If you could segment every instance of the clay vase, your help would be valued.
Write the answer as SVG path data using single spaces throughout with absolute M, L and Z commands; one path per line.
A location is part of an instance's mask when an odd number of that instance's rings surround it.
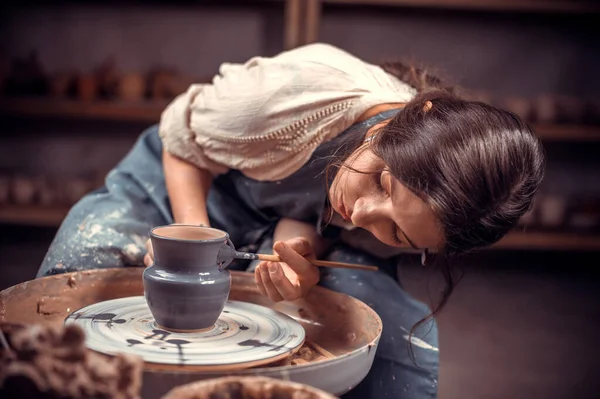
M 218 319 L 227 301 L 231 286 L 230 272 L 225 269 L 230 262 L 218 260 L 219 253 L 223 247 L 227 248 L 230 241 L 227 233 L 217 229 L 196 226 L 180 225 L 167 225 L 153 228 L 150 233 L 154 256 L 154 263 L 143 271 L 143 281 L 145 296 L 148 306 L 158 326 L 164 329 L 179 332 L 189 332 L 210 329 Z

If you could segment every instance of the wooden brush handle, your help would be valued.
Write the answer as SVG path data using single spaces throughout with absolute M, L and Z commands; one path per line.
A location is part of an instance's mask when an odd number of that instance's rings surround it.
M 315 266 L 321 267 L 344 268 L 377 271 L 378 267 L 374 266 L 370 266 L 357 264 L 353 264 L 340 262 L 336 262 L 317 260 L 309 260 L 310 263 Z M 275 255 L 263 254 L 257 254 L 258 260 L 277 262 L 282 262 L 279 256 Z

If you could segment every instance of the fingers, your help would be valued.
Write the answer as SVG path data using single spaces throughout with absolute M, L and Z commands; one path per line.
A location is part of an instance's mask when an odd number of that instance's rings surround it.
M 299 287 L 293 285 L 285 275 L 280 264 L 276 262 L 262 262 L 255 270 L 255 281 L 259 289 L 263 295 L 267 296 L 272 300 L 276 302 L 284 300 L 291 301 L 298 299 L 301 296 Z
M 301 286 L 293 284 L 289 277 L 285 275 L 283 268 L 285 267 L 281 264 L 276 262 L 269 262 L 268 269 L 270 278 L 273 284 L 276 288 L 278 292 L 283 298 L 284 300 L 291 301 L 295 300 L 301 297 Z
M 311 257 L 314 255 L 312 246 L 306 238 L 302 237 L 298 237 L 286 241 L 285 243 L 292 249 L 299 254 L 304 257 Z M 277 243 L 274 244 L 277 245 Z
M 271 273 L 269 269 L 272 269 L 275 263 L 271 262 L 263 262 L 255 269 L 255 279 L 260 290 L 273 301 L 278 302 L 284 300 L 284 298 L 281 294 L 278 289 L 275 285 L 271 278 Z
M 266 264 L 266 262 L 262 262 L 257 266 L 255 268 L 254 275 L 256 284 L 260 291 L 263 295 L 268 296 L 268 295 L 264 286 L 261 275 L 261 265 Z
M 305 280 L 307 276 L 313 276 L 315 268 L 304 256 L 299 253 L 288 244 L 283 242 L 275 242 L 273 249 L 279 255 L 280 259 L 284 262 L 297 274 L 300 281 Z M 307 250 L 306 245 L 310 248 L 310 244 L 307 242 L 303 244 L 302 239 L 293 239 L 297 241 L 290 243 L 300 250 Z M 311 248 L 310 252 L 312 252 Z
M 144 262 L 145 266 L 150 266 L 152 265 L 154 260 L 153 257 L 153 249 L 151 240 L 147 240 L 146 242 L 146 246 L 147 252 L 144 257 Z
M 281 262 L 262 262 L 255 268 L 255 280 L 258 287 L 262 294 L 267 296 L 272 300 L 276 302 L 284 300 L 291 301 L 295 300 L 306 294 L 311 287 L 318 283 L 319 277 L 319 270 L 309 262 L 307 258 L 314 258 L 314 252 L 309 241 L 304 238 L 300 237 L 281 242 L 276 242 L 274 246 L 274 251 L 281 257 Z
M 152 265 L 153 263 L 153 258 L 148 254 L 146 254 L 143 259 L 144 263 L 144 265 L 148 267 Z

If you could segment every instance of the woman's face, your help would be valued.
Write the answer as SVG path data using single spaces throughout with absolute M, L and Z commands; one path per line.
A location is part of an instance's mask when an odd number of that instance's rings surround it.
M 391 175 L 382 159 L 378 157 L 368 148 L 369 144 L 365 143 L 362 147 L 348 158 L 344 164 L 360 172 L 343 167 L 337 173 L 329 191 L 329 197 L 333 208 L 342 218 L 356 226 L 367 230 L 379 240 L 389 246 L 435 250 L 443 244 L 444 236 L 437 219 L 429 206 Z M 367 135 L 380 126 L 371 128 Z

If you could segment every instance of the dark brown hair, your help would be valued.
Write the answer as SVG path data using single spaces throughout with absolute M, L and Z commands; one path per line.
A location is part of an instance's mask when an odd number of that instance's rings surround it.
M 430 206 L 440 221 L 445 233 L 446 243 L 444 249 L 447 254 L 457 254 L 495 243 L 513 227 L 522 215 L 530 209 L 533 198 L 544 175 L 545 157 L 541 142 L 528 126 L 515 114 L 484 103 L 465 100 L 453 94 L 451 90 L 438 88 L 441 84 L 433 78 L 425 78 L 423 73 L 417 73 L 418 81 L 435 83 L 421 85 L 421 92 L 398 113 L 378 133 L 372 147 L 375 154 L 383 159 L 393 176 Z M 425 106 L 429 101 L 430 109 Z
M 542 144 L 529 127 L 515 114 L 481 102 L 469 101 L 458 96 L 454 87 L 444 85 L 441 80 L 422 70 L 399 63 L 385 63 L 380 66 L 387 72 L 415 88 L 419 94 L 378 131 L 371 145 L 373 152 L 383 160 L 393 176 L 431 207 L 439 221 L 445 236 L 445 244 L 436 257 L 436 262 L 447 282 L 441 300 L 429 316 L 415 325 L 411 332 L 438 312 L 446 303 L 455 285 L 448 261 L 448 257 L 493 244 L 505 235 L 530 208 L 544 174 L 545 156 Z M 363 143 L 359 138 L 350 138 L 350 146 L 355 150 Z

